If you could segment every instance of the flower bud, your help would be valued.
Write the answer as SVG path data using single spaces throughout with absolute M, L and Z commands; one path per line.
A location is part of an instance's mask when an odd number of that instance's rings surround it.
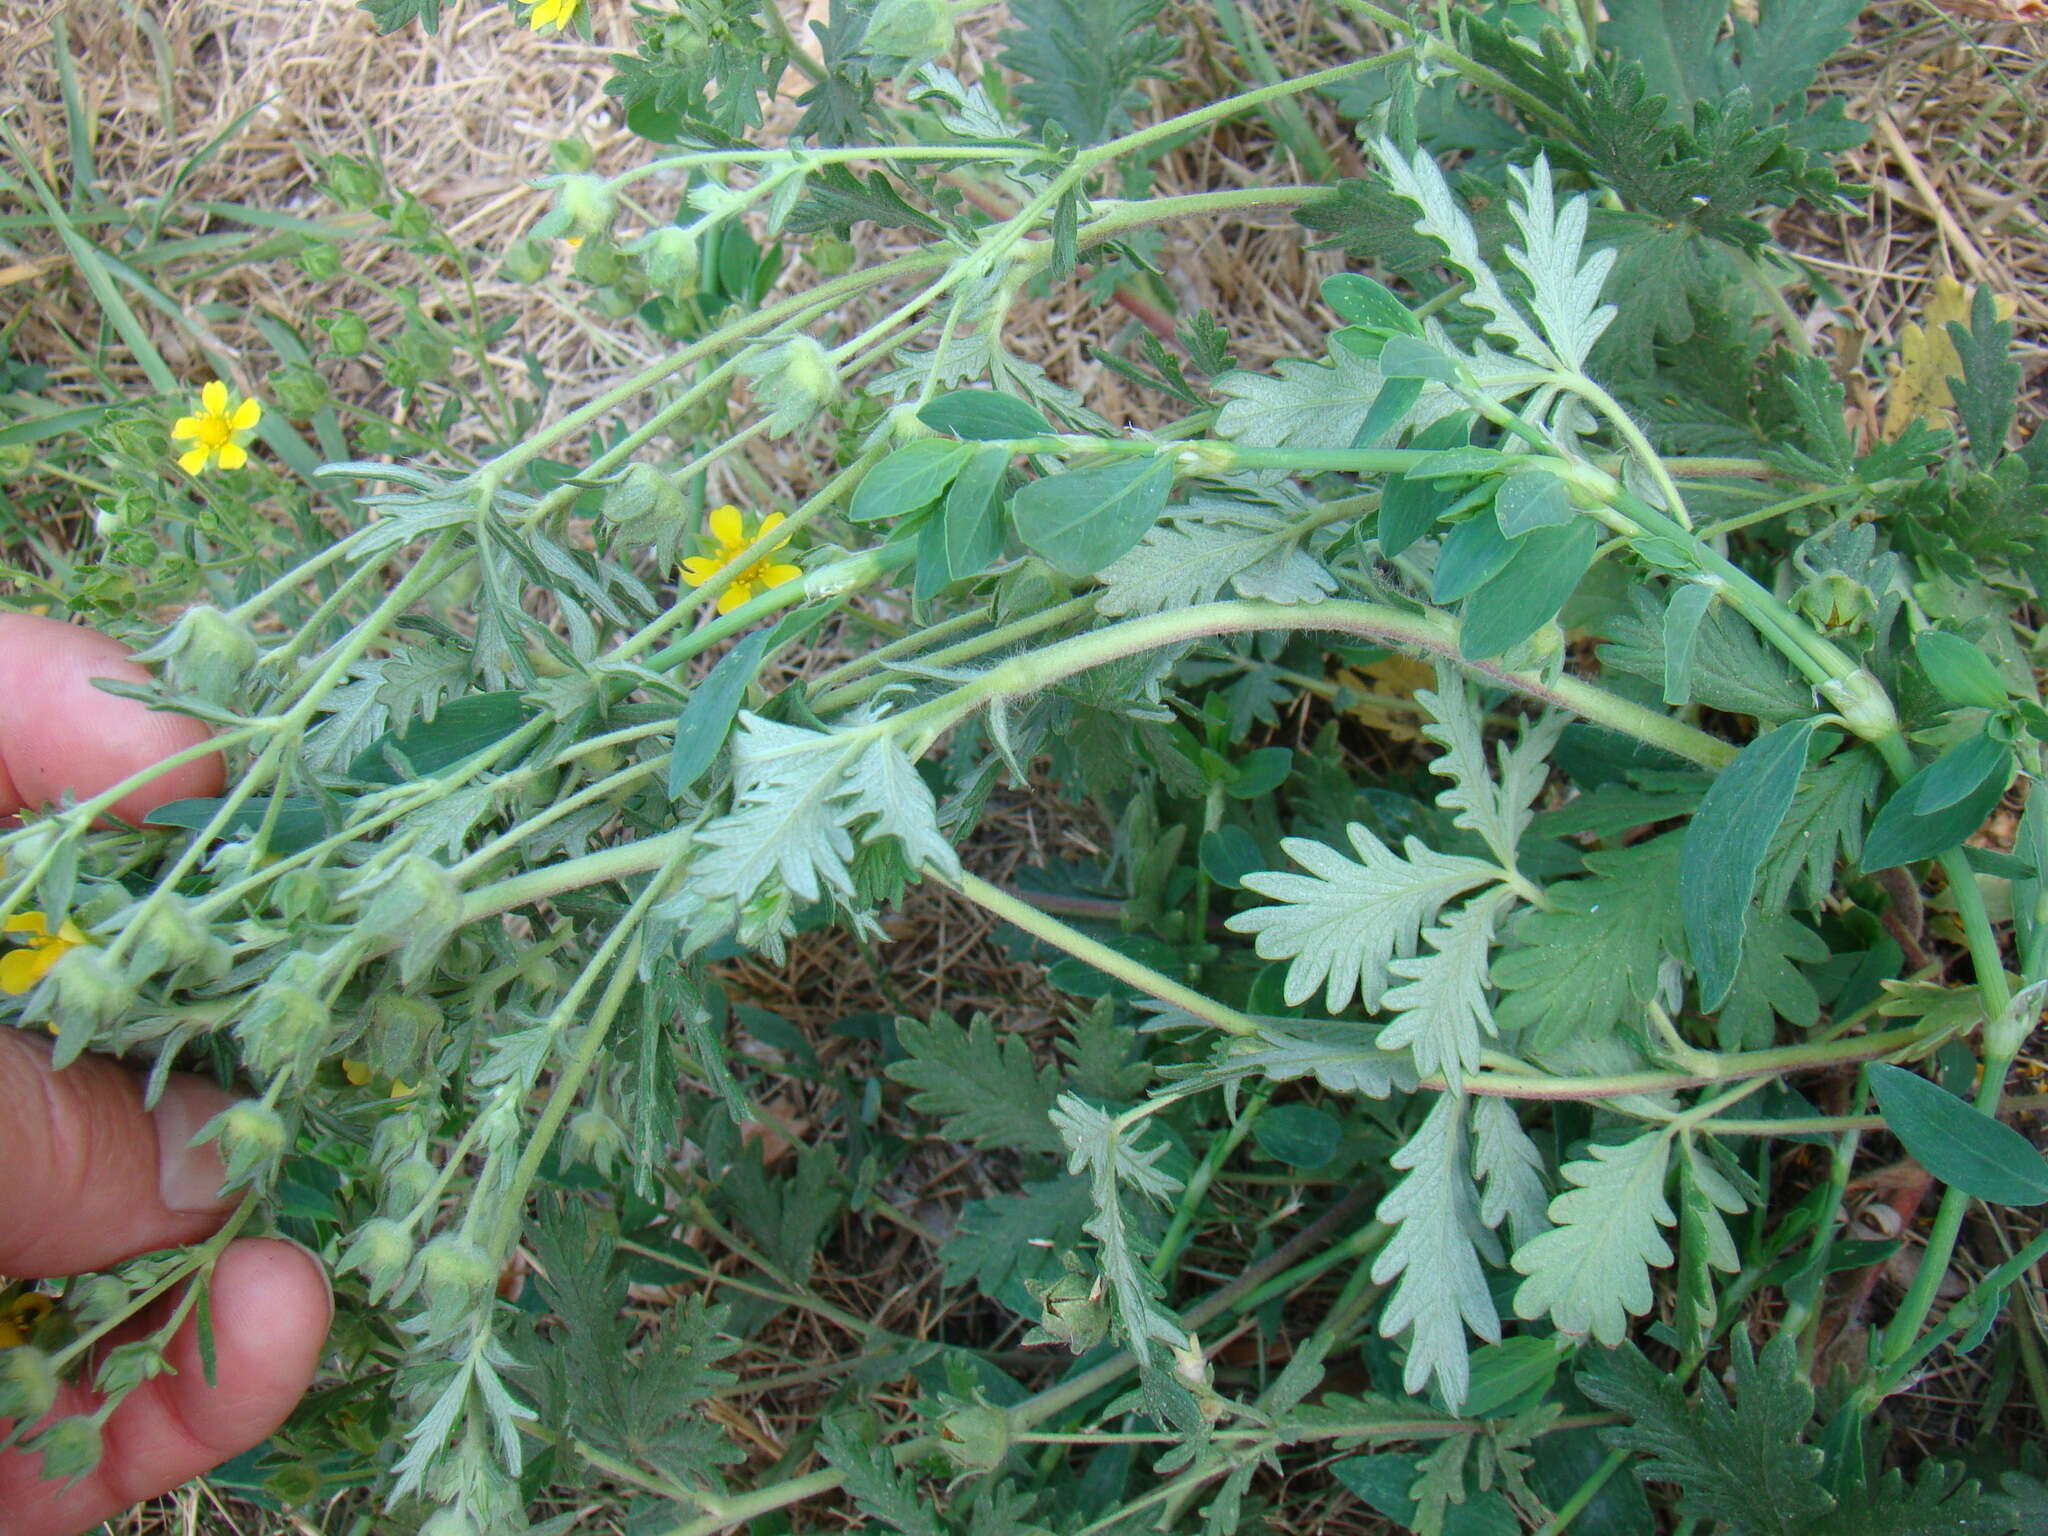
M 462 890 L 444 867 L 417 853 L 403 859 L 375 890 L 375 894 L 363 904 L 357 926 L 361 936 L 399 948 L 400 977 L 409 985 L 440 953 L 461 922 Z M 348 894 L 360 895 L 360 887 Z
M 130 957 L 126 974 L 135 982 L 157 974 L 193 972 L 196 980 L 212 981 L 225 973 L 230 959 L 226 948 L 198 918 L 185 898 L 176 895 L 160 896 L 145 905 L 135 929 L 128 935 Z
M 14 480 L 26 474 L 34 463 L 35 451 L 31 445 L 24 443 L 0 445 L 0 482 Z
M 626 1145 L 624 1133 L 615 1120 L 600 1110 L 587 1109 L 573 1117 L 566 1130 L 568 1151 L 572 1159 L 590 1162 L 604 1179 L 611 1179 L 613 1160 L 624 1153 Z
M 409 1216 L 435 1189 L 439 1181 L 439 1169 L 426 1155 L 416 1152 L 386 1170 L 382 1177 L 382 1208 L 397 1217 Z
M 839 374 L 824 346 L 807 335 L 797 335 L 742 365 L 741 372 L 753 380 L 754 397 L 771 412 L 766 429 L 771 435 L 789 436 L 806 426 L 839 397 Z
M 590 237 L 576 248 L 572 262 L 572 270 L 577 277 L 592 286 L 603 287 L 613 284 L 625 270 L 625 259 L 617 246 L 607 237 Z
M 256 1175 L 275 1166 L 286 1150 L 289 1139 L 283 1121 L 276 1111 L 258 1100 L 243 1100 L 229 1106 L 206 1124 L 194 1139 L 194 1145 L 209 1139 L 215 1140 L 226 1171 L 224 1189 L 251 1182 Z
M 218 704 L 230 700 L 261 659 L 258 644 L 252 635 L 238 623 L 211 605 L 198 605 L 188 609 L 173 628 L 148 649 L 136 653 L 135 659 L 145 663 L 162 663 L 171 686 Z
M 589 143 L 577 138 L 566 138 L 551 142 L 549 149 L 550 160 L 557 171 L 573 174 L 588 172 L 594 162 L 594 153 Z
M 1999 1017 L 1986 1023 L 1983 1032 L 1984 1056 L 1994 1065 L 2010 1061 L 2024 1045 L 2041 1019 L 2044 1002 L 2048 1002 L 2048 981 L 2032 983 L 2015 993 Z
M 335 311 L 321 318 L 318 322 L 327 335 L 330 348 L 337 354 L 343 356 L 357 356 L 367 347 L 368 336 L 367 325 L 361 317 L 351 312 Z
M 370 1004 L 368 1054 L 377 1071 L 386 1077 L 414 1080 L 428 1062 L 445 1020 L 441 1010 L 430 1001 L 395 992 L 380 993 Z
M 48 1356 L 31 1343 L 0 1350 L 0 1420 L 35 1421 L 48 1412 L 54 1403 L 59 1383 Z
M 480 1245 L 453 1233 L 445 1233 L 432 1239 L 418 1254 L 418 1274 L 429 1309 L 430 1326 L 445 1327 L 475 1307 L 486 1304 L 495 1291 L 497 1267 Z
M 535 282 L 547 274 L 552 265 L 552 252 L 544 242 L 525 238 L 516 242 L 507 249 L 501 263 L 501 271 L 509 280 L 523 284 Z
M 312 368 L 302 363 L 292 362 L 273 370 L 267 377 L 268 392 L 287 416 L 297 420 L 308 419 L 325 407 L 330 397 L 326 381 Z
M 84 945 L 68 950 L 50 971 L 49 980 L 55 990 L 50 1016 L 63 1028 L 68 1038 L 75 1027 L 86 1037 L 125 1018 L 136 999 L 136 988 L 108 962 L 102 950 L 96 945 Z
M 1056 1343 L 1066 1345 L 1074 1355 L 1085 1354 L 1108 1338 L 1112 1315 L 1100 1281 L 1087 1276 L 1069 1257 L 1067 1271 L 1051 1282 L 1026 1280 L 1026 1288 L 1042 1305 L 1041 1321 L 1026 1337 L 1024 1343 Z
M 415 1248 L 409 1232 L 396 1221 L 375 1217 L 358 1228 L 353 1241 L 343 1253 L 340 1262 L 341 1270 L 359 1272 L 369 1284 L 369 1299 L 374 1305 L 388 1295 L 397 1296 L 415 1255 Z
M 313 281 L 325 281 L 334 277 L 340 270 L 340 255 L 336 244 L 325 240 L 316 240 L 303 247 L 293 260 L 301 273 Z
M 809 263 L 820 275 L 828 278 L 842 275 L 852 270 L 858 255 L 856 248 L 849 242 L 828 234 L 820 234 L 813 239 L 804 253 Z
M 433 1514 L 420 1528 L 420 1536 L 480 1536 L 479 1530 L 464 1511 L 451 1507 L 442 1509 Z
M 555 212 L 562 216 L 565 234 L 587 237 L 602 233 L 608 229 L 616 213 L 616 199 L 608 182 L 596 176 L 580 174 L 563 176 L 556 189 Z
M 98 1427 L 90 1417 L 77 1416 L 58 1420 L 36 1435 L 22 1443 L 22 1449 L 42 1454 L 42 1478 L 53 1481 L 79 1479 L 96 1468 L 101 1456 L 101 1435 Z
M 328 1052 L 333 1020 L 329 1009 L 318 993 L 295 982 L 281 968 L 258 989 L 248 1010 L 234 1031 L 244 1042 L 249 1063 L 265 1076 L 283 1073 L 308 1077 Z
M 639 258 L 649 288 L 678 302 L 682 302 L 696 293 L 699 273 L 699 253 L 697 240 L 692 231 L 670 224 L 645 234 L 628 249 Z
M 102 1274 L 71 1281 L 65 1292 L 65 1307 L 81 1325 L 91 1327 L 120 1315 L 126 1310 L 130 1299 L 129 1288 L 115 1276 Z
M 941 1449 L 954 1467 L 962 1473 L 982 1473 L 996 1471 L 1005 1459 L 1011 1446 L 1012 1426 L 1008 1412 L 983 1402 L 958 1408 L 940 1420 L 939 1437 Z
M 345 208 L 360 210 L 367 208 L 377 201 L 383 190 L 383 179 L 376 169 L 365 161 L 350 156 L 339 155 L 330 157 L 323 168 L 329 193 Z
M 650 530 L 664 523 L 687 519 L 687 509 L 683 496 L 669 476 L 649 464 L 635 463 L 617 480 L 606 488 L 600 510 L 604 521 L 622 525 L 634 525 L 641 536 L 652 537 Z

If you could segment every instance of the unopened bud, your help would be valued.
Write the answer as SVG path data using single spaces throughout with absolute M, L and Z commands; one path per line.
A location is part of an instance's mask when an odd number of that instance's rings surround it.
M 741 371 L 752 380 L 756 399 L 771 412 L 765 430 L 776 436 L 789 436 L 806 426 L 839 397 L 839 374 L 824 346 L 808 335 L 797 335 L 742 365 Z
M 215 1140 L 226 1171 L 224 1187 L 235 1187 L 274 1167 L 286 1149 L 289 1140 L 283 1121 L 274 1109 L 257 1100 L 241 1100 L 219 1113 L 202 1128 L 194 1143 Z
M 649 288 L 680 303 L 696 293 L 699 271 L 698 241 L 692 231 L 670 224 L 643 236 L 629 249 L 639 257 Z
M 340 1268 L 360 1273 L 369 1284 L 369 1300 L 374 1303 L 397 1293 L 412 1264 L 416 1249 L 408 1231 L 396 1221 L 375 1217 L 358 1228 L 354 1239 L 341 1256 Z
M 48 1412 L 54 1403 L 58 1388 L 58 1378 L 48 1356 L 33 1344 L 22 1344 L 0 1350 L 0 1420 L 35 1421 Z
M 591 1109 L 580 1112 L 572 1118 L 566 1132 L 568 1147 L 573 1158 L 591 1163 L 605 1179 L 611 1178 L 613 1160 L 625 1152 L 625 1135 L 615 1120 L 600 1110 Z
M 94 1470 L 99 1464 L 102 1448 L 100 1429 L 91 1417 L 76 1416 L 58 1420 L 38 1434 L 22 1443 L 22 1448 L 42 1455 L 42 1478 L 53 1481 L 73 1481 Z
M 145 663 L 161 663 L 172 686 L 218 704 L 231 699 L 258 663 L 260 652 L 256 639 L 241 625 L 211 605 L 198 605 L 186 611 L 174 627 L 151 647 L 136 653 L 135 659 Z

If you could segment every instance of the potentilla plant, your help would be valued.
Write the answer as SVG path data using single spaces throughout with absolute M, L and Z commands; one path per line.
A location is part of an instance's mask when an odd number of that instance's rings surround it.
M 658 362 L 461 471 L 427 459 L 331 461 L 336 533 L 276 572 L 226 572 L 142 653 L 160 680 L 142 696 L 211 725 L 229 787 L 117 827 L 105 815 L 151 773 L 0 832 L 0 1018 L 145 1067 L 209 1066 L 247 1094 L 208 1129 L 246 1201 L 228 1233 L 275 1223 L 321 1247 L 343 1277 L 334 1384 L 272 1452 L 271 1493 L 305 1501 L 360 1487 L 377 1519 L 451 1533 L 578 1529 L 545 1500 L 629 1487 L 634 1529 L 703 1536 L 821 1499 L 904 1534 L 1241 1528 L 1308 1465 L 1414 1531 L 1654 1527 L 1630 1466 L 1694 1528 L 1797 1534 L 2025 1529 L 2048 1495 L 2023 1471 L 1891 1458 L 1886 1407 L 1940 1354 L 1987 1345 L 2041 1373 L 2009 1293 L 2048 1250 L 2016 1224 L 1997 1263 L 1959 1262 L 1965 1222 L 2048 1200 L 2048 1164 L 1997 1110 L 2048 989 L 2048 811 L 2027 796 L 2045 735 L 2028 619 L 2048 571 L 2048 434 L 2011 450 L 2019 375 L 1993 294 L 1949 327 L 1951 411 L 1859 443 L 1767 220 L 1797 202 L 1855 206 L 1827 164 L 1860 131 L 1806 91 L 1857 5 L 1692 3 L 1454 9 L 1428 24 L 1355 0 L 1310 8 L 1386 38 L 1381 50 L 1160 115 L 1142 87 L 1176 70 L 1159 0 L 1013 0 L 996 65 L 967 80 L 938 0 L 836 1 L 808 53 L 770 5 L 681 0 L 641 18 L 612 90 L 658 156 L 610 178 L 565 154 L 514 272 L 569 258 L 593 310 L 665 341 Z M 1001 1331 L 916 1341 L 835 1307 L 807 1277 L 834 1220 L 877 1199 L 875 1167 L 820 1143 L 770 1172 L 717 963 L 743 950 L 777 960 L 819 924 L 885 945 L 881 914 L 925 881 L 999 917 L 1077 1000 L 1061 1061 L 1037 1063 L 997 1019 L 896 1018 L 889 1075 L 993 1172 L 939 1249 L 944 1281 L 1033 1329 L 1021 1363 Z M 1163 426 L 1125 428 L 1011 348 L 1005 324 L 1034 285 L 1152 280 L 1158 238 L 1276 211 L 1349 256 L 1297 358 L 1234 368 L 1227 313 L 1103 360 L 1159 402 Z M 0 1310 L 0 1406 L 20 1440 L 65 1375 L 126 1391 L 138 1349 L 92 1350 L 143 1299 L 205 1272 L 225 1238 Z M 1038 778 L 1091 799 L 1118 836 L 1091 894 L 1118 897 L 1122 920 L 1096 924 L 975 874 L 972 837 L 996 785 Z M 1817 1357 L 1834 1272 L 1883 1260 L 1839 1221 L 1859 1154 L 1893 1137 L 1943 1191 L 1865 1348 Z M 1316 98 L 1354 124 L 1368 175 L 1148 196 L 1148 166 L 1169 147 L 1255 116 L 1298 137 Z M 755 1478 L 713 1406 L 753 1389 L 741 1352 L 790 1307 L 855 1341 L 844 1359 L 792 1365 L 842 1388 L 780 1466 Z M 1427 683 L 1373 700 L 1416 724 L 1425 772 L 1377 781 L 1345 749 L 1359 672 L 1418 659 Z M 189 476 L 243 473 L 261 407 L 210 384 L 165 447 Z M 706 481 L 772 438 L 837 455 L 799 505 L 712 502 Z M 798 666 L 830 618 L 860 611 L 888 638 L 826 668 Z M 619 1312 L 643 1259 L 687 1291 L 646 1328 Z M 90 1440 L 63 1419 L 25 1439 L 57 1477 L 91 1466 Z M 1287 1342 L 1253 1373 L 1218 1370 L 1221 1344 L 1254 1327 Z M 1245 1226 L 1235 1279 L 1189 1259 L 1205 1228 Z M 791 67 L 812 79 L 777 141 L 763 104 Z M 914 1408 L 877 1416 L 860 1384 L 914 1379 Z M 893 232 L 904 254 L 847 263 L 856 225 Z M 685 1228 L 746 1258 L 749 1279 L 706 1267 Z M 385 25 L 438 22 L 437 4 L 376 5 Z M 1248 1156 L 1283 1176 L 1232 1185 Z

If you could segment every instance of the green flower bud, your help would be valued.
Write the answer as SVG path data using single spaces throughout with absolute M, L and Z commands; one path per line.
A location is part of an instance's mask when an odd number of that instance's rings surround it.
M 280 1469 L 266 1478 L 263 1484 L 264 1489 L 282 1505 L 291 1508 L 311 1503 L 321 1492 L 324 1486 L 322 1475 L 318 1467 L 298 1462 Z
M 1011 1445 L 1012 1427 L 1008 1413 L 983 1401 L 951 1411 L 939 1423 L 940 1448 L 955 1468 L 962 1473 L 982 1473 L 996 1471 L 1006 1458 Z
M 65 1308 L 82 1326 L 91 1327 L 120 1315 L 126 1310 L 130 1299 L 129 1288 L 114 1275 L 96 1275 L 69 1282 L 64 1299 Z
M 317 239 L 300 250 L 294 260 L 297 267 L 306 277 L 314 281 L 325 281 L 334 277 L 340 270 L 340 253 L 335 243 Z
M 628 249 L 639 258 L 649 288 L 678 302 L 684 302 L 697 291 L 699 271 L 699 250 L 696 236 L 692 231 L 670 224 L 643 235 Z
M 408 1231 L 396 1221 L 376 1217 L 358 1228 L 353 1241 L 342 1254 L 339 1268 L 360 1273 L 369 1284 L 369 1299 L 374 1305 L 388 1295 L 396 1299 L 414 1259 L 415 1247 Z
M 252 1181 L 254 1176 L 275 1166 L 286 1150 L 289 1138 L 284 1123 L 275 1110 L 257 1100 L 243 1100 L 229 1106 L 200 1129 L 192 1144 L 215 1140 L 226 1171 L 223 1188 L 232 1188 Z
M 356 314 L 335 310 L 317 322 L 326 333 L 332 351 L 341 356 L 355 356 L 361 354 L 367 346 L 368 334 L 366 323 Z
M 551 957 L 544 955 L 534 955 L 521 962 L 520 973 L 521 979 L 539 995 L 552 997 L 557 994 L 562 984 L 562 970 Z
M 805 254 L 810 265 L 824 277 L 836 277 L 851 271 L 857 259 L 857 250 L 851 243 L 831 235 L 821 235 L 814 238 Z
M 260 987 L 235 1032 L 244 1042 L 250 1064 L 265 1075 L 287 1073 L 307 1077 L 328 1054 L 333 1025 L 331 1012 L 319 994 L 284 976 L 282 968 Z
M 453 1233 L 445 1233 L 432 1239 L 420 1252 L 417 1263 L 418 1275 L 429 1309 L 430 1327 L 445 1327 L 477 1307 L 486 1304 L 493 1293 L 497 1279 L 497 1267 L 480 1245 Z
M 2017 992 L 1998 1018 L 1987 1022 L 1983 1031 L 1984 1054 L 1993 1064 L 2009 1062 L 2024 1045 L 2041 1019 L 2044 1003 L 2048 1003 L 2048 982 L 2036 982 Z
M 267 377 L 268 391 L 288 417 L 299 420 L 308 419 L 324 408 L 330 399 L 327 382 L 312 368 L 302 363 L 292 362 L 272 371 Z
M 624 1133 L 615 1120 L 600 1110 L 587 1109 L 573 1117 L 566 1130 L 567 1146 L 572 1160 L 590 1162 L 604 1179 L 611 1179 L 613 1160 L 623 1154 L 626 1146 Z
M 317 872 L 309 869 L 295 869 L 277 879 L 273 887 L 273 898 L 280 914 L 289 920 L 304 920 L 317 923 L 327 920 L 331 904 L 327 883 Z
M 224 974 L 230 962 L 228 950 L 199 919 L 185 898 L 173 895 L 150 901 L 130 939 L 128 977 L 137 982 L 156 974 L 191 972 L 194 980 L 211 981 Z
M 1792 596 L 1790 606 L 1824 629 L 1832 631 L 1857 631 L 1867 627 L 1876 612 L 1876 600 L 1864 584 L 1837 570 L 1829 570 L 1815 577 Z
M 445 1508 L 432 1515 L 420 1528 L 420 1536 L 480 1536 L 478 1528 L 463 1511 L 455 1508 Z
M 606 236 L 598 235 L 586 239 L 575 250 L 571 265 L 573 273 L 583 281 L 593 286 L 601 287 L 613 284 L 625 270 L 625 258 L 616 245 Z
M 135 659 L 145 663 L 161 663 L 172 686 L 215 703 L 227 702 L 240 689 L 260 660 L 259 644 L 245 628 L 211 605 L 198 605 L 187 610 L 175 626 L 150 648 L 136 653 Z
M 546 275 L 552 266 L 552 251 L 544 242 L 527 239 L 518 241 L 508 248 L 501 263 L 501 271 L 509 280 L 520 283 L 533 283 Z
M 342 206 L 354 210 L 366 209 L 378 200 L 383 191 L 382 175 L 370 164 L 354 157 L 338 155 L 329 158 L 323 169 L 329 194 Z
M 41 1454 L 43 1479 L 73 1481 L 94 1470 L 101 1458 L 101 1435 L 98 1427 L 90 1417 L 79 1416 L 60 1419 L 21 1444 L 23 1449 Z
M 10 481 L 25 475 L 34 463 L 35 451 L 31 445 L 23 443 L 0 445 L 0 481 Z
M 635 463 L 605 490 L 599 514 L 607 521 L 617 524 L 659 523 L 687 518 L 687 507 L 682 494 L 670 477 L 649 464 Z
M 439 1168 L 423 1153 L 416 1152 L 386 1169 L 382 1176 L 381 1208 L 398 1218 L 408 1216 L 432 1194 L 439 1181 Z
M 1043 1307 L 1040 1322 L 1024 1339 L 1025 1344 L 1054 1343 L 1065 1345 L 1076 1355 L 1085 1354 L 1108 1338 L 1112 1314 L 1100 1280 L 1088 1276 L 1069 1255 L 1062 1255 L 1067 1271 L 1051 1282 L 1026 1280 L 1026 1288 Z
M 616 213 L 616 199 L 607 180 L 589 175 L 567 175 L 557 185 L 554 211 L 561 216 L 564 226 L 563 233 L 587 238 L 607 231 Z
M 357 925 L 360 935 L 400 946 L 400 978 L 409 986 L 441 952 L 461 921 L 462 890 L 443 867 L 421 855 L 408 855 L 390 873 L 363 907 Z M 346 894 L 360 896 L 361 886 Z
M 423 203 L 409 193 L 401 194 L 397 204 L 387 221 L 387 231 L 395 239 L 407 245 L 417 245 L 429 238 L 433 230 L 432 215 Z
M 824 346 L 807 335 L 797 335 L 742 365 L 741 372 L 752 380 L 756 400 L 770 412 L 767 431 L 780 437 L 793 434 L 806 426 L 840 397 L 839 374 Z
M 13 1420 L 35 1421 L 48 1412 L 54 1403 L 59 1383 L 48 1356 L 32 1343 L 0 1350 L 0 1421 Z
M 863 50 L 871 56 L 904 58 L 912 68 L 923 65 L 952 47 L 954 39 L 954 24 L 947 0 L 879 0 L 862 39 Z
M 594 304 L 598 311 L 609 319 L 622 320 L 635 313 L 640 306 L 641 300 L 620 286 L 605 286 L 598 289 L 594 297 Z
M 549 147 L 549 159 L 557 171 L 570 174 L 588 172 L 594 162 L 594 152 L 589 144 L 578 138 L 567 138 L 553 141 Z
M 49 982 L 54 988 L 54 1001 L 50 1012 L 69 1040 L 74 1027 L 83 1028 L 87 1035 L 124 1019 L 136 1000 L 136 988 L 108 962 L 98 945 L 83 945 L 66 952 L 49 973 Z
M 428 1062 L 445 1020 L 441 1010 L 428 1000 L 390 991 L 373 998 L 369 1011 L 369 1036 L 366 1053 L 380 1075 L 412 1081 Z

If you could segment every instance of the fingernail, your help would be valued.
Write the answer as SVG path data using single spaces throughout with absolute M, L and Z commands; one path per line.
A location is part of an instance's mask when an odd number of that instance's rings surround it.
M 234 1101 L 231 1096 L 202 1079 L 184 1074 L 171 1074 L 152 1114 L 158 1141 L 161 1204 L 168 1210 L 177 1213 L 216 1214 L 231 1208 L 235 1201 L 220 1192 L 226 1174 L 213 1144 L 193 1147 L 190 1142 L 205 1124 Z

